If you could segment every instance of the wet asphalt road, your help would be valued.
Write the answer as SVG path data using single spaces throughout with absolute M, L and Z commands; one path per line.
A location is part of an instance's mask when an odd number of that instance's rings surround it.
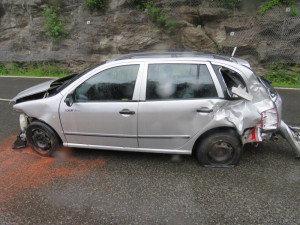
M 0 224 L 300 224 L 300 161 L 294 158 L 294 153 L 285 141 L 280 139 L 278 143 L 269 142 L 257 148 L 247 145 L 239 166 L 232 169 L 206 169 L 198 165 L 195 159 L 190 156 L 183 156 L 180 162 L 175 162 L 170 155 L 116 152 L 80 149 L 62 149 L 56 158 L 43 158 L 33 153 L 30 149 L 18 150 L 11 150 L 10 145 L 19 128 L 18 121 L 18 115 L 12 111 L 12 107 L 5 101 L 0 101 Z M 300 91 L 290 90 L 279 90 L 284 102 L 284 119 L 287 123 L 300 126 L 299 109 L 299 103 Z M 0 99 L 10 99 L 21 90 L 45 80 L 35 79 L 11 78 L 0 78 Z

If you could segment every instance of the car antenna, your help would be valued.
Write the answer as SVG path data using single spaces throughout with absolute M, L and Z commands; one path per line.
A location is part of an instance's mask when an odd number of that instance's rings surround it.
M 237 49 L 237 45 L 235 48 L 234 46 L 234 49 L 232 53 L 231 57 L 235 57 L 234 56 Z

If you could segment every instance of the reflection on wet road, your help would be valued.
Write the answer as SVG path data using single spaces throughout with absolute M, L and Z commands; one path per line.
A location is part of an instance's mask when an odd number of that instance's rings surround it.
M 9 146 L 13 138 L 11 137 L 1 143 L 0 156 L 0 190 L 0 221 L 5 223 L 30 224 L 143 224 L 198 224 L 210 224 L 223 223 L 227 224 L 244 223 L 296 224 L 299 222 L 298 211 L 299 202 L 300 166 L 299 161 L 295 160 L 292 151 L 285 146 L 270 143 L 258 149 L 251 147 L 247 148 L 239 166 L 233 169 L 207 169 L 200 167 L 191 156 L 183 156 L 181 162 L 172 162 L 171 157 L 167 155 L 100 151 L 81 149 L 62 149 L 56 158 L 43 158 L 35 154 L 31 149 L 17 150 L 11 150 Z

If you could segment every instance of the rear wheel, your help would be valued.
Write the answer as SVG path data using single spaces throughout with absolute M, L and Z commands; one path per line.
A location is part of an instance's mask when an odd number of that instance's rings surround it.
M 236 134 L 232 131 L 223 131 L 211 135 L 207 137 L 200 142 L 196 148 L 196 157 L 200 164 L 207 167 L 232 167 L 238 164 L 242 153 L 242 146 L 240 141 Z
M 53 151 L 57 150 L 60 144 L 59 139 L 54 131 L 47 125 L 43 123 L 38 121 L 33 121 L 27 128 L 26 133 L 26 137 L 30 147 L 39 154 L 43 156 L 50 156 L 55 152 Z

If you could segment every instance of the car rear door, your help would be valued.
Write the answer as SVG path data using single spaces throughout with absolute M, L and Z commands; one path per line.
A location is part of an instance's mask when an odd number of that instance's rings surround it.
M 210 63 L 170 63 L 157 63 L 149 64 L 147 70 L 147 77 L 143 81 L 145 82 L 142 87 L 141 98 L 145 100 L 140 102 L 138 111 L 139 115 L 138 120 L 138 139 L 140 148 L 165 149 L 178 149 L 197 133 L 211 124 L 213 109 L 218 102 L 225 101 L 221 98 L 224 97 L 219 83 L 214 73 Z
M 96 148 L 115 147 L 138 147 L 137 140 L 137 124 L 138 94 L 139 89 L 135 87 L 139 76 L 142 70 L 140 64 L 132 64 L 128 65 L 123 65 L 109 68 L 96 74 L 83 82 L 72 91 L 75 99 L 74 104 L 69 108 L 64 101 L 61 102 L 59 111 L 64 134 L 68 142 L 68 146 L 73 147 L 89 147 Z

